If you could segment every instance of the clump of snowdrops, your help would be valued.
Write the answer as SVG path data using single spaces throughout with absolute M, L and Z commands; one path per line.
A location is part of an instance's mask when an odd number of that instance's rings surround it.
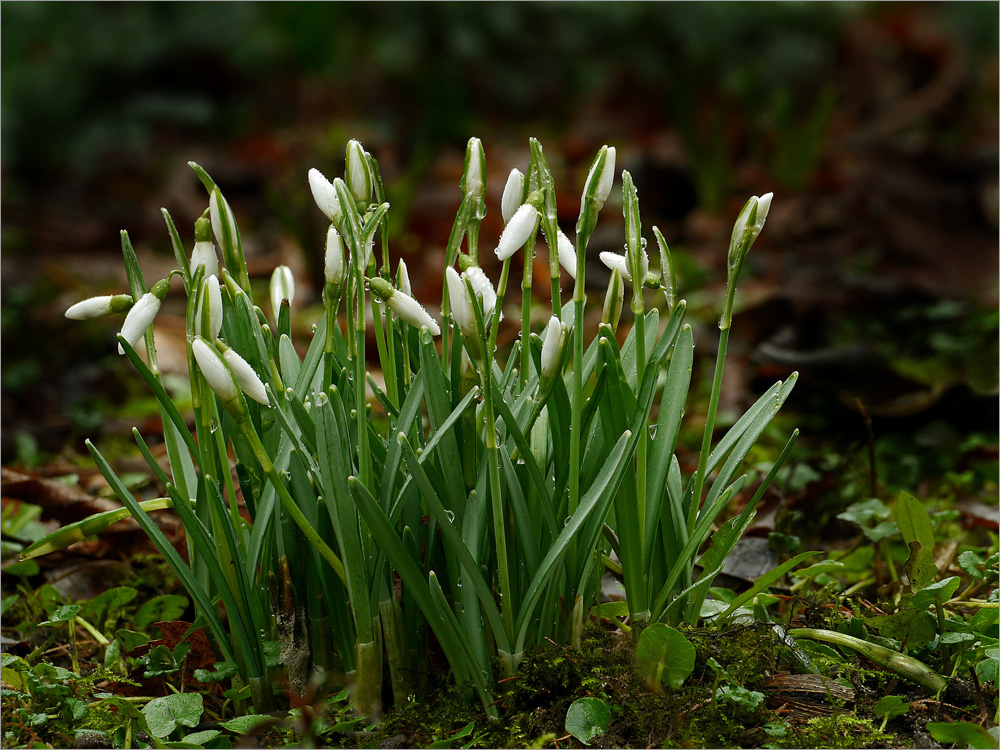
M 148 287 L 127 234 L 121 236 L 129 291 L 83 301 L 66 311 L 71 319 L 127 313 L 117 343 L 160 402 L 169 471 L 162 468 L 137 430 L 134 438 L 167 495 L 139 502 L 92 443 L 87 447 L 125 508 L 63 528 L 26 553 L 38 555 L 94 533 L 128 512 L 142 525 L 185 586 L 233 684 L 231 695 L 265 711 L 275 702 L 277 682 L 301 694 L 330 674 L 349 674 L 358 710 L 378 716 L 386 678 L 395 701 L 409 701 L 428 662 L 428 639 L 434 634 L 457 682 L 474 689 L 490 718 L 498 715 L 492 696 L 496 680 L 514 674 L 527 647 L 545 640 L 578 644 L 585 619 L 599 613 L 601 578 L 609 569 L 622 579 L 631 623 L 696 623 L 722 562 L 753 518 L 755 506 L 786 456 L 795 434 L 741 513 L 718 525 L 717 520 L 748 477 L 736 474 L 748 452 L 790 393 L 796 377 L 775 384 L 715 442 L 715 423 L 736 286 L 744 260 L 765 222 L 772 196 L 751 197 L 736 219 L 728 252 L 728 281 L 719 322 L 721 337 L 697 469 L 686 478 L 674 453 L 691 379 L 694 340 L 677 295 L 668 244 L 654 226 L 660 272 L 651 269 L 632 177 L 620 174 L 626 232 L 620 249 L 599 253 L 611 273 L 597 335 L 586 337 L 582 327 L 587 247 L 615 180 L 615 148 L 600 148 L 583 185 L 574 240 L 559 227 L 554 182 L 540 144 L 533 139 L 526 171 L 511 170 L 499 205 L 506 225 L 493 251 L 502 263 L 499 279 L 489 279 L 480 266 L 480 225 L 487 211 L 484 151 L 478 138 L 468 141 L 458 214 L 447 242 L 440 319 L 413 296 L 405 263 L 392 260 L 385 223 L 389 208 L 376 160 L 355 140 L 347 145 L 344 178 L 309 170 L 308 181 L 318 208 L 330 222 L 325 247 L 324 311 L 301 358 L 290 336 L 294 279 L 286 266 L 276 269 L 270 283 L 270 318 L 253 298 L 238 223 L 220 188 L 200 166 L 191 164 L 208 192 L 208 210 L 195 222 L 193 251 L 163 210 L 178 269 Z M 175 277 L 187 299 L 186 331 L 194 425 L 193 432 L 162 386 L 151 324 Z M 523 263 L 519 338 L 504 359 L 495 345 L 502 314 L 517 315 L 508 280 L 514 262 Z M 182 558 L 147 514 L 172 506 L 185 527 L 189 562 Z M 547 255 L 549 296 L 532 291 L 535 252 Z M 529 325 L 540 303 L 550 319 L 538 333 Z M 624 338 L 618 331 L 627 295 L 632 326 Z M 369 326 L 374 326 L 375 351 L 366 347 Z M 145 361 L 135 350 L 144 339 Z

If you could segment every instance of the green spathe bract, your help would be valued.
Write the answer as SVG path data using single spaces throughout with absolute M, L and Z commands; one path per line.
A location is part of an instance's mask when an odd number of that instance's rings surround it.
M 160 403 L 169 468 L 164 471 L 136 431 L 136 440 L 167 497 L 139 503 L 93 445 L 93 458 L 126 508 L 59 530 L 27 551 L 39 555 L 98 532 L 126 512 L 133 515 L 179 576 L 238 691 L 263 713 L 280 697 L 265 641 L 281 641 L 290 689 L 303 693 L 332 669 L 347 672 L 356 708 L 374 718 L 381 712 L 383 673 L 389 674 L 394 701 L 414 698 L 413 676 L 428 670 L 428 639 L 433 632 L 457 683 L 471 686 L 493 719 L 496 670 L 512 675 L 528 647 L 546 641 L 579 644 L 585 615 L 598 605 L 601 576 L 617 551 L 632 623 L 648 621 L 646 640 L 666 631 L 672 640 L 655 648 L 649 675 L 677 686 L 691 668 L 682 637 L 665 623 L 698 623 L 703 602 L 725 557 L 750 523 L 757 502 L 792 447 L 793 437 L 741 515 L 725 523 L 702 554 L 718 517 L 747 479 L 737 474 L 744 460 L 791 391 L 796 376 L 773 386 L 716 443 L 714 430 L 728 327 L 723 332 L 698 470 L 686 480 L 674 453 L 690 385 L 694 341 L 668 267 L 666 280 L 648 274 L 635 185 L 623 172 L 627 262 L 613 278 L 611 308 L 596 334 L 584 331 L 586 251 L 614 178 L 615 149 L 602 147 L 583 186 L 575 239 L 559 228 L 554 179 L 537 140 L 523 176 L 511 179 L 503 199 L 510 218 L 497 246 L 503 269 L 493 280 L 477 267 L 480 222 L 486 211 L 484 151 L 477 138 L 469 141 L 457 217 L 447 244 L 442 327 L 413 296 L 401 261 L 395 286 L 385 220 L 389 209 L 377 160 L 354 141 L 347 148 L 347 180 L 309 171 L 309 185 L 320 212 L 330 223 L 322 315 L 309 342 L 292 343 L 291 282 L 282 270 L 275 278 L 271 326 L 254 300 L 234 211 L 210 176 L 192 163 L 207 192 L 207 211 L 225 262 L 214 286 L 205 263 L 189 263 L 181 234 L 163 211 L 187 302 L 186 320 L 194 434 L 167 394 L 158 370 L 152 329 L 144 329 L 146 362 L 127 339 L 121 347 Z M 521 338 L 506 355 L 496 347 L 512 256 L 524 246 Z M 530 280 L 537 229 L 577 269 L 570 300 L 562 288 L 559 258 L 549 257 L 552 303 L 535 300 Z M 172 506 L 186 528 L 188 563 L 146 512 Z M 131 300 L 147 293 L 137 255 L 123 232 L 122 245 Z M 620 347 L 616 330 L 623 303 L 623 278 L 638 274 L 630 303 L 633 325 Z M 752 211 L 740 217 L 739 250 L 744 256 L 762 223 Z M 668 314 L 646 307 L 643 287 L 667 289 Z M 730 315 L 739 268 L 731 270 L 723 314 Z M 549 320 L 544 342 L 531 331 L 531 320 Z M 196 228 L 196 240 L 208 242 L 206 219 Z

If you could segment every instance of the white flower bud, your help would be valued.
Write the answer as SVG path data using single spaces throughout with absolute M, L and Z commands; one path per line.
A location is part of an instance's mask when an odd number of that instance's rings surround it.
M 114 295 L 108 295 L 104 296 L 97 296 L 86 299 L 76 303 L 66 310 L 65 315 L 66 318 L 76 320 L 82 320 L 100 317 L 110 314 L 112 312 L 111 305 Z
M 327 235 L 324 270 L 325 283 L 336 285 L 342 283 L 345 275 L 345 255 L 343 239 L 337 231 L 336 227 L 331 224 Z
M 128 312 L 120 332 L 121 336 L 134 348 L 139 340 L 151 325 L 161 305 L 161 299 L 151 290 L 143 295 Z M 120 355 L 124 355 L 124 349 L 119 342 L 118 349 Z
M 616 162 L 616 148 L 605 146 L 599 152 L 593 163 L 586 179 L 581 199 L 580 216 L 584 215 L 586 203 L 589 199 L 594 202 L 598 211 L 602 208 L 610 193 L 613 184 Z M 603 165 L 601 157 L 604 151 Z
M 616 163 L 616 151 L 615 147 L 607 147 L 607 153 L 603 171 L 601 172 L 595 195 L 595 200 L 599 208 L 603 206 L 610 194 L 614 178 Z
M 199 265 L 203 265 L 205 269 L 204 273 L 206 277 L 218 274 L 219 266 L 218 258 L 214 244 L 209 240 L 196 242 L 193 249 L 190 262 L 190 269 L 193 275 Z
M 488 324 L 496 305 L 497 297 L 491 282 L 483 270 L 477 266 L 470 266 L 462 275 L 469 280 L 475 294 L 480 300 L 484 317 L 484 321 Z
M 759 234 L 763 227 L 769 212 L 769 208 L 774 194 L 770 192 L 765 194 L 758 199 L 757 216 L 756 214 L 755 229 L 756 233 Z
M 288 266 L 282 265 L 275 268 L 270 281 L 270 298 L 272 310 L 275 320 L 277 320 L 279 313 L 282 301 L 287 299 L 290 307 L 294 299 L 295 289 L 294 279 L 291 271 Z
M 225 248 L 227 244 L 225 238 L 227 233 L 231 243 L 230 247 L 237 247 L 238 231 L 232 210 L 217 186 L 212 192 L 210 199 L 210 216 L 213 233 L 219 246 Z
M 314 200 L 319 208 L 333 224 L 340 225 L 343 219 L 343 210 L 334 187 L 317 169 L 313 168 L 308 171 L 308 180 Z
M 201 337 L 196 337 L 192 343 L 192 351 L 199 368 L 208 385 L 226 404 L 238 399 L 240 395 L 239 387 L 233 373 L 215 348 Z
M 412 290 L 407 267 L 404 260 L 400 258 L 397 268 L 397 288 L 402 292 L 412 297 Z
M 478 331 L 472 302 L 468 294 L 468 289 L 462 278 L 453 267 L 448 267 L 445 272 L 449 295 L 452 317 L 464 337 L 478 337 Z
M 600 253 L 599 258 L 609 269 L 619 271 L 623 279 L 632 283 L 632 277 L 629 269 L 628 256 L 606 251 Z M 649 262 L 648 255 L 645 250 L 640 250 L 640 262 L 643 281 L 649 273 Z
M 505 223 L 509 222 L 517 210 L 523 204 L 524 176 L 518 169 L 514 168 L 509 175 L 502 194 L 501 205 L 501 214 Z
M 440 335 L 440 326 L 414 298 L 393 287 L 389 282 L 384 279 L 376 277 L 369 280 L 369 286 L 372 292 L 384 302 L 396 316 L 405 322 L 418 327 L 427 327 L 433 336 Z
M 217 276 L 212 275 L 203 280 L 202 291 L 195 317 L 194 326 L 195 333 L 211 341 L 217 339 L 221 330 L 223 319 L 223 308 L 220 285 Z M 208 301 L 208 330 L 202 330 L 205 301 Z
M 269 405 L 269 400 L 263 383 L 253 368 L 233 349 L 227 348 L 222 356 L 234 375 L 237 382 L 246 395 L 263 405 Z
M 559 262 L 575 281 L 577 272 L 577 260 L 576 249 L 573 244 L 563 232 L 559 230 L 557 236 L 557 253 Z
M 498 259 L 502 261 L 507 259 L 523 246 L 536 230 L 539 222 L 539 212 L 531 203 L 525 203 L 519 207 L 505 227 L 502 233 L 495 251 Z
M 629 266 L 627 257 L 613 252 L 606 251 L 599 254 L 600 261 L 612 270 L 618 270 L 623 279 L 631 282 L 631 275 L 629 271 Z
M 485 193 L 483 173 L 485 161 L 485 157 L 482 144 L 479 138 L 474 137 L 469 139 L 467 146 L 467 163 L 462 182 L 463 193 L 467 195 L 477 195 L 481 200 Z
M 347 143 L 346 154 L 346 162 L 345 175 L 347 184 L 355 200 L 360 203 L 367 204 L 371 199 L 374 182 L 367 156 L 361 144 L 356 140 L 352 140 Z
M 552 316 L 547 324 L 540 359 L 540 375 L 543 380 L 551 379 L 556 374 L 562 358 L 562 352 L 566 335 L 566 328 L 556 316 Z

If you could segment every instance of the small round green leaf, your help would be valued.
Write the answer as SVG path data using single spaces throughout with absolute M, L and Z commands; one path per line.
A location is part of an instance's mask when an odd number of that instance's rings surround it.
M 596 737 L 606 732 L 611 720 L 611 710 L 607 703 L 599 698 L 587 697 L 578 700 L 571 704 L 567 712 L 565 723 L 565 730 L 586 745 Z
M 201 693 L 177 693 L 154 699 L 141 710 L 146 719 L 151 734 L 158 738 L 165 738 L 179 726 L 196 727 L 200 721 L 203 710 L 203 697 Z
M 659 691 L 663 682 L 673 689 L 679 689 L 694 667 L 696 653 L 694 648 L 680 632 L 662 623 L 654 623 L 642 631 L 636 650 L 636 660 L 639 671 L 651 689 Z

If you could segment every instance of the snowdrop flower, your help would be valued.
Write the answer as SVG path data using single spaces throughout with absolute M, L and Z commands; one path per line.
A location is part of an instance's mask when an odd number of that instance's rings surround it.
M 205 277 L 218 274 L 219 266 L 218 258 L 215 247 L 211 240 L 212 236 L 211 222 L 204 216 L 195 221 L 195 242 L 190 261 L 190 270 L 193 276 L 199 265 L 203 265 L 205 269 L 204 273 Z
M 407 267 L 404 260 L 400 258 L 397 268 L 397 288 L 402 292 L 412 297 L 412 290 Z
M 627 256 L 611 252 L 600 252 L 599 259 L 610 269 L 619 271 L 623 279 L 632 282 L 633 280 L 629 269 L 629 265 Z M 643 281 L 648 273 L 649 265 L 648 257 L 647 253 L 643 250 L 640 257 L 641 269 L 643 276 Z
M 501 205 L 501 214 L 505 223 L 509 222 L 517 210 L 523 204 L 524 176 L 518 169 L 514 168 L 509 175 L 504 189 L 502 194 Z
M 65 318 L 76 320 L 82 320 L 95 318 L 118 312 L 125 312 L 133 306 L 133 298 L 129 295 L 103 295 L 89 298 L 76 303 L 66 310 Z
M 395 315 L 405 322 L 418 327 L 426 327 L 434 337 L 441 334 L 440 328 L 438 324 L 427 312 L 419 302 L 412 297 L 395 288 L 386 280 L 379 278 L 373 278 L 369 280 L 369 288 L 377 296 L 392 310 Z
M 731 239 L 728 258 L 728 264 L 731 276 L 738 271 L 750 248 L 762 230 L 767 217 L 774 193 L 768 193 L 760 197 L 754 196 L 750 198 L 741 211 L 735 222 Z M 754 224 L 750 227 L 749 220 L 755 209 Z
M 319 208 L 334 225 L 340 225 L 343 219 L 343 209 L 338 198 L 337 192 L 333 184 L 315 168 L 308 171 L 308 180 L 314 200 Z
M 240 392 L 239 387 L 232 372 L 214 347 L 199 335 L 192 343 L 192 352 L 202 374 L 211 389 L 217 394 L 225 405 L 239 400 Z
M 355 200 L 361 204 L 369 204 L 371 197 L 374 183 L 370 165 L 365 150 L 357 140 L 350 140 L 346 148 L 346 163 L 345 174 L 348 187 Z
M 576 249 L 573 244 L 563 232 L 559 230 L 557 236 L 557 253 L 559 262 L 571 277 L 575 280 L 577 276 L 577 260 Z
M 773 198 L 773 193 L 770 192 L 765 194 L 758 199 L 758 205 L 755 226 L 755 231 L 758 235 L 763 227 L 769 212 L 770 205 Z
M 512 256 L 536 231 L 539 221 L 539 212 L 531 203 L 525 203 L 519 207 L 505 227 L 502 233 L 497 247 L 495 251 L 498 259 L 502 261 Z
M 120 332 L 121 337 L 134 348 L 139 340 L 150 326 L 169 290 L 169 282 L 165 280 L 160 280 L 132 306 L 127 315 Z M 124 355 L 125 351 L 120 342 L 118 348 L 119 355 Z
M 497 296 L 491 282 L 483 270 L 477 266 L 469 266 L 463 274 L 463 277 L 468 279 L 476 295 L 480 300 L 483 311 L 484 319 L 488 322 L 493 313 L 497 300 Z
M 461 185 L 463 195 L 475 195 L 481 202 L 485 194 L 484 174 L 485 168 L 485 156 L 480 138 L 472 137 L 467 143 L 466 162 Z
M 223 248 L 231 247 L 236 248 L 238 239 L 238 231 L 233 213 L 228 203 L 216 186 L 212 192 L 210 199 L 210 215 L 212 229 L 218 245 Z M 226 241 L 227 236 L 229 241 Z
M 221 330 L 223 319 L 223 308 L 220 285 L 217 276 L 211 275 L 202 282 L 202 290 L 195 316 L 194 325 L 195 332 L 211 341 L 217 339 Z M 202 329 L 204 318 L 204 308 L 207 300 L 208 306 L 208 327 L 206 331 Z
M 222 355 L 225 362 L 230 368 L 240 387 L 246 395 L 263 405 L 269 405 L 269 400 L 263 383 L 252 366 L 234 350 L 227 347 Z
M 471 339 L 478 337 L 478 330 L 474 312 L 474 308 L 465 283 L 463 279 L 453 267 L 448 267 L 445 272 L 451 306 L 451 314 L 456 324 L 464 337 Z
M 343 282 L 345 275 L 345 253 L 343 240 L 336 228 L 331 224 L 327 234 L 324 268 L 325 284 L 339 285 Z
M 282 265 L 275 268 L 270 281 L 270 298 L 272 310 L 275 320 L 277 320 L 279 313 L 282 301 L 287 299 L 290 307 L 294 298 L 295 290 L 294 278 L 289 267 Z
M 584 213 L 585 205 L 588 200 L 593 201 L 597 212 L 601 209 L 609 196 L 613 183 L 616 160 L 616 148 L 605 146 L 599 152 L 592 165 L 587 177 L 581 199 L 580 215 Z
M 624 284 L 620 270 L 617 266 L 612 272 L 611 278 L 609 282 L 606 294 L 602 314 L 602 323 L 609 325 L 613 331 L 617 329 L 623 307 L 624 297 Z
M 540 359 L 540 375 L 543 380 L 548 380 L 554 377 L 562 360 L 562 355 L 567 329 L 556 316 L 552 316 L 547 324 Z

